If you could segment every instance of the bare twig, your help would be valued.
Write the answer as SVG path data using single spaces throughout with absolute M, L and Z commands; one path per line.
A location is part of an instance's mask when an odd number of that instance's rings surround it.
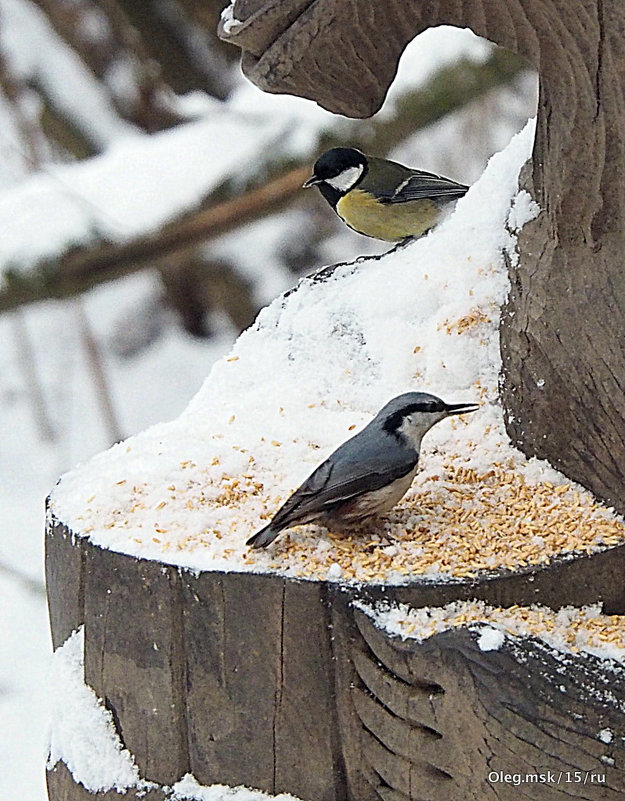
M 43 264 L 29 273 L 18 271 L 8 273 L 4 289 L 0 291 L 0 312 L 27 303 L 47 298 L 61 298 L 78 294 L 100 284 L 145 268 L 154 260 L 227 232 L 274 212 L 291 202 L 309 173 L 309 165 L 288 170 L 259 188 L 249 190 L 237 197 L 216 203 L 168 225 L 158 232 L 142 236 L 124 244 L 102 243 L 69 254 L 54 262 Z M 383 154 L 399 141 L 451 111 L 456 110 L 498 85 L 508 83 L 524 69 L 524 63 L 517 57 L 504 51 L 496 50 L 483 64 L 461 63 L 445 70 L 443 76 L 437 75 L 425 86 L 400 98 L 393 121 L 375 120 L 368 124 L 360 123 L 349 132 L 350 142 L 365 147 L 378 154 Z M 329 134 L 323 140 L 323 147 L 338 144 Z
M 55 430 L 50 418 L 45 401 L 45 397 L 37 369 L 34 349 L 26 323 L 23 309 L 15 309 L 12 320 L 15 345 L 17 351 L 19 364 L 29 390 L 28 396 L 31 402 L 32 412 L 37 428 L 42 439 L 51 442 L 55 440 Z
M 26 589 L 35 594 L 41 596 L 45 596 L 45 586 L 42 582 L 32 578 L 14 567 L 0 560 L 0 575 L 4 575 L 14 580 L 20 584 Z
M 109 383 L 103 365 L 99 349 L 91 329 L 90 323 L 84 309 L 81 297 L 76 299 L 73 305 L 78 328 L 84 348 L 92 377 L 98 403 L 110 441 L 114 443 L 120 441 L 123 437 L 109 387 Z

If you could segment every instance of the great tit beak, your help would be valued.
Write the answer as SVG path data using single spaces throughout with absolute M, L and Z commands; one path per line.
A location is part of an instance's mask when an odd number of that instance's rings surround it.
M 313 174 L 310 178 L 306 180 L 302 186 L 302 188 L 308 188 L 312 186 L 314 186 L 320 183 L 322 183 L 322 179 Z
M 463 414 L 473 412 L 480 408 L 479 404 L 473 404 L 462 403 L 458 404 L 450 404 L 446 405 L 445 411 L 448 416 L 453 415 L 459 414 Z

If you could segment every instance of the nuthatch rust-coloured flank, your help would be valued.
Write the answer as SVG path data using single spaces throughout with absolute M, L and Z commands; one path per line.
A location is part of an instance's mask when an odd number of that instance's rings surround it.
M 246 544 L 256 548 L 266 547 L 285 529 L 298 525 L 315 522 L 330 528 L 346 529 L 364 525 L 388 511 L 401 499 L 410 487 L 416 472 L 422 438 L 432 426 L 451 415 L 473 412 L 479 407 L 475 404 L 447 404 L 436 396 L 419 392 L 409 392 L 396 397 L 387 403 L 364 429 L 338 447 L 303 483 L 276 513 L 270 523 L 251 537 Z

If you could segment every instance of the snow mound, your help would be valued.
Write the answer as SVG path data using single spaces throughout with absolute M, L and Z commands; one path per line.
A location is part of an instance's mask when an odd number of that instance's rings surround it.
M 53 690 L 50 694 L 53 701 L 48 766 L 49 771 L 61 760 L 65 763 L 75 779 L 92 793 L 113 789 L 122 792 L 131 787 L 147 788 L 148 784 L 140 779 L 138 770 L 131 755 L 121 744 L 110 713 L 83 679 L 84 651 L 84 627 L 80 627 L 54 654 L 50 679 Z
M 500 368 L 499 311 L 509 289 L 503 251 L 513 256 L 516 240 L 507 223 L 511 212 L 515 232 L 539 210 L 517 187 L 518 172 L 531 153 L 534 126 L 531 121 L 489 165 L 449 218 L 428 236 L 384 255 L 339 266 L 323 281 L 304 279 L 295 292 L 283 296 L 261 311 L 254 326 L 239 338 L 229 356 L 216 363 L 201 390 L 176 422 L 151 428 L 64 476 L 52 495 L 52 512 L 74 531 L 107 548 L 197 569 L 279 571 L 288 575 L 399 582 L 416 575 L 432 580 L 470 576 L 481 570 L 541 563 L 560 551 L 590 552 L 623 539 L 623 522 L 544 463 L 527 459 L 509 445 L 497 388 Z M 443 422 L 426 435 L 418 476 L 408 494 L 369 543 L 333 537 L 311 524 L 282 535 L 268 552 L 247 552 L 244 542 L 326 456 L 372 417 L 387 400 L 410 389 L 431 392 L 450 402 L 482 401 L 482 409 L 467 418 Z M 567 549 L 558 532 L 564 524 L 572 537 Z M 518 504 L 527 506 L 527 515 L 519 515 Z

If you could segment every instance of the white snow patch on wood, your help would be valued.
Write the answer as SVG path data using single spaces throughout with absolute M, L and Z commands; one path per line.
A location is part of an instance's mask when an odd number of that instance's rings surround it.
M 85 684 L 83 679 L 84 659 L 84 627 L 80 627 L 53 655 L 50 680 L 50 696 L 53 700 L 48 762 L 47 766 L 50 771 L 61 759 L 68 768 L 75 780 L 92 793 L 114 789 L 121 793 L 130 787 L 146 788 L 151 785 L 141 780 L 132 755 L 122 746 L 114 725 L 112 716 L 91 688 Z
M 299 801 L 296 797 L 284 793 L 274 796 L 261 791 L 248 788 L 242 786 L 232 787 L 221 785 L 202 786 L 191 774 L 187 774 L 178 782 L 172 786 L 172 801 L 267 801 L 267 799 L 275 799 L 275 801 Z
M 160 785 L 141 779 L 133 756 L 122 746 L 110 713 L 83 679 L 84 651 L 84 626 L 71 635 L 65 643 L 55 651 L 50 679 L 50 694 L 53 699 L 49 754 L 47 767 L 50 771 L 60 760 L 66 765 L 75 780 L 92 793 L 115 790 L 121 794 L 132 787 L 140 790 L 157 789 Z M 279 801 L 299 801 L 295 797 L 287 794 L 272 795 L 244 787 L 230 787 L 223 785 L 201 786 L 191 774 L 187 774 L 170 788 L 162 788 L 171 793 L 172 801 L 265 801 L 270 798 Z
M 481 601 L 455 601 L 442 607 L 414 608 L 404 604 L 393 605 L 381 604 L 373 606 L 358 601 L 354 605 L 370 617 L 376 626 L 391 635 L 422 641 L 453 628 L 464 627 L 479 634 L 477 642 L 481 650 L 499 650 L 507 638 L 535 637 L 559 652 L 569 654 L 585 653 L 621 664 L 625 663 L 625 629 L 622 616 L 602 614 L 600 604 L 583 607 L 564 607 L 557 611 L 538 605 L 504 608 L 493 607 Z
M 483 651 L 487 651 L 498 650 L 503 644 L 505 640 L 505 635 L 502 630 L 488 626 L 481 630 L 480 635 L 477 641 L 478 647 Z

